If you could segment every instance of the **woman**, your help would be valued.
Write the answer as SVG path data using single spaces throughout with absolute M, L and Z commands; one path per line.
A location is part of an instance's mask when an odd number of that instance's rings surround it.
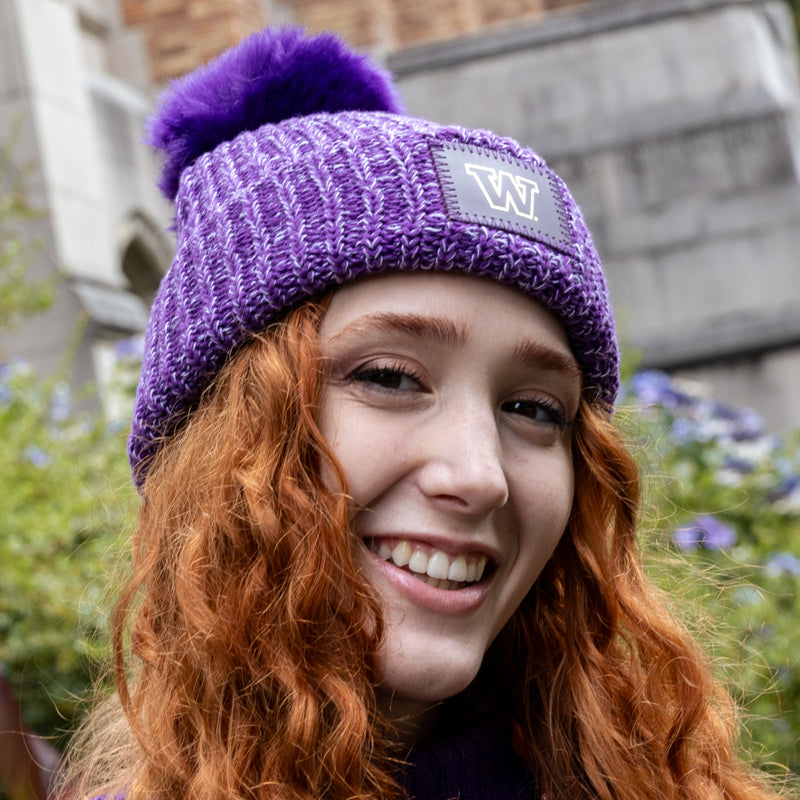
M 772 796 L 733 754 L 734 711 L 684 632 L 666 612 L 642 575 L 635 544 L 638 476 L 609 419 L 618 384 L 618 350 L 601 266 L 582 216 L 564 184 L 535 153 L 506 138 L 405 117 L 387 76 L 328 35 L 314 39 L 287 30 L 262 32 L 172 87 L 154 121 L 151 138 L 166 154 L 162 188 L 176 203 L 177 254 L 153 307 L 130 442 L 132 470 L 143 500 L 133 548 L 133 573 L 113 617 L 119 702 L 94 716 L 75 788 L 80 795 L 120 792 L 131 798 L 572 798 L 747 798 Z

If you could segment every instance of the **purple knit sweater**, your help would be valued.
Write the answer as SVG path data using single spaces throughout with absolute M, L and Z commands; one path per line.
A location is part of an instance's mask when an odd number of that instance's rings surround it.
M 493 726 L 467 730 L 410 753 L 401 781 L 411 800 L 541 800 L 532 775 L 511 746 L 509 729 L 505 726 Z

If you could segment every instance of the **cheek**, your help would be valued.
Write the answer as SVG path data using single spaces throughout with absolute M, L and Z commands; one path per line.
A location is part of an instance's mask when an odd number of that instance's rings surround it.
M 523 602 L 550 559 L 564 532 L 571 513 L 574 482 L 570 457 L 565 456 L 557 459 L 538 459 L 536 464 L 529 464 L 526 469 L 519 472 L 513 486 L 515 528 L 517 548 L 513 565 L 504 577 L 502 612 L 495 621 L 490 641 L 494 639 Z
M 531 465 L 527 471 L 528 479 L 517 482 L 517 489 L 520 502 L 517 511 L 521 532 L 519 546 L 523 562 L 530 565 L 529 577 L 531 585 L 538 576 L 561 538 L 571 515 L 574 491 L 574 477 L 571 458 L 569 452 L 563 452 L 556 458 L 548 460 L 546 464 Z
M 342 445 L 340 441 L 339 432 L 341 427 L 340 412 L 340 405 L 331 403 L 331 394 L 330 390 L 324 390 L 320 402 L 317 418 L 317 423 L 323 438 L 333 454 L 340 468 L 344 471 L 341 455 Z M 341 489 L 326 458 L 322 466 L 322 479 L 328 488 L 337 491 Z
M 407 441 L 407 432 L 403 432 L 398 425 L 377 424 L 369 409 L 354 403 L 350 403 L 335 390 L 327 390 L 323 394 L 318 417 L 320 430 L 343 472 L 348 491 L 357 505 L 367 505 L 381 490 L 389 479 L 389 470 L 398 468 L 403 450 L 403 442 Z M 323 476 L 327 483 L 331 484 L 327 469 Z

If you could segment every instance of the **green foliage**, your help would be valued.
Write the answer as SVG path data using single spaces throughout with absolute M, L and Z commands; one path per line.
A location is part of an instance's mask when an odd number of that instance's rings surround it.
M 21 704 L 26 723 L 38 733 L 51 737 L 73 725 L 77 698 L 85 693 L 92 676 L 92 656 L 106 646 L 108 602 L 103 594 L 108 571 L 122 532 L 128 529 L 133 506 L 124 445 L 124 426 L 110 427 L 97 415 L 72 411 L 69 384 L 55 377 L 43 378 L 22 362 L 0 364 L 0 474 L 3 480 L 0 502 L 0 667 Z M 21 127 L 16 124 L 5 146 L 0 148 L 0 329 L 11 327 L 22 318 L 44 310 L 51 303 L 54 280 L 30 281 L 27 272 L 41 245 L 28 234 L 38 215 L 28 201 L 28 170 L 16 168 L 12 160 Z
M 129 530 L 133 501 L 124 453 L 124 433 L 93 416 L 69 413 L 67 384 L 53 380 L 43 380 L 23 364 L 11 364 L 0 369 L 0 470 L 5 482 L 0 498 L 0 564 L 4 565 L 0 595 L 0 657 L 11 686 L 20 699 L 26 721 L 35 731 L 49 736 L 72 726 L 77 701 L 92 680 L 93 656 L 106 649 L 109 602 L 103 591 L 124 531 Z
M 768 434 L 761 419 L 751 410 L 729 408 L 704 396 L 700 386 L 676 383 L 661 373 L 638 373 L 628 385 L 637 413 L 630 415 L 626 424 L 640 444 L 643 472 L 650 477 L 647 495 L 653 518 L 645 545 L 654 578 L 676 605 L 676 611 L 694 622 L 699 639 L 720 663 L 723 679 L 746 712 L 746 736 L 743 745 L 755 762 L 800 773 L 800 655 L 796 622 L 800 613 L 800 436 L 780 438 Z

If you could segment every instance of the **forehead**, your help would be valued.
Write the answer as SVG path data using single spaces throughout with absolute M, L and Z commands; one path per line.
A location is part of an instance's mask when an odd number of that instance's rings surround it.
M 452 345 L 464 344 L 464 338 L 526 338 L 543 339 L 558 350 L 571 355 L 571 351 L 565 330 L 559 319 L 539 303 L 515 289 L 486 278 L 461 274 L 413 272 L 409 273 L 391 273 L 359 280 L 343 285 L 333 295 L 321 327 L 321 337 L 336 336 L 346 328 L 368 330 L 393 317 L 409 320 L 425 318 L 446 323 L 444 330 L 441 325 L 418 326 L 418 330 L 450 341 Z

